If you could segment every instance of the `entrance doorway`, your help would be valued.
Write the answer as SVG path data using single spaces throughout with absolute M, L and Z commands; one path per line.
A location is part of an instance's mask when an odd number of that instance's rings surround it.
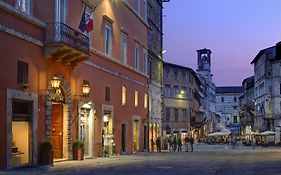
M 63 104 L 52 104 L 52 108 L 51 127 L 51 141 L 53 148 L 53 158 L 59 159 L 63 158 Z
M 121 131 L 122 135 L 120 136 L 122 136 L 122 140 L 121 145 L 122 152 L 126 152 L 126 125 L 124 124 L 122 124 Z
M 15 100 L 15 98 L 12 102 L 12 149 L 11 147 L 12 153 L 12 159 L 11 163 L 12 167 L 20 166 L 30 164 L 32 163 L 32 121 L 31 111 L 32 107 L 32 103 L 28 101 L 20 100 Z
M 138 152 L 139 150 L 139 120 L 134 120 L 133 123 L 133 152 Z
M 114 138 L 113 123 L 113 119 L 111 113 L 111 111 L 104 111 L 103 122 L 103 146 L 104 146 L 103 150 L 104 156 L 108 156 L 116 154 L 115 153 L 115 143 Z
M 79 134 L 79 139 L 83 141 L 84 145 L 84 153 L 85 157 L 92 157 L 93 153 L 92 143 L 93 141 L 92 137 L 93 137 L 93 118 L 94 113 L 92 108 L 89 103 L 85 103 L 80 109 L 80 114 Z

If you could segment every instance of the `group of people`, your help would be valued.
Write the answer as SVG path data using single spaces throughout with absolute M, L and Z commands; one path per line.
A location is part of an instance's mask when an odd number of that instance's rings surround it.
M 182 140 L 179 136 L 178 140 L 175 136 L 173 140 L 171 137 L 170 137 L 168 141 L 169 145 L 169 151 L 176 151 L 181 152 L 182 150 L 182 144 L 183 146 Z M 190 148 L 191 150 L 189 151 L 193 152 L 193 147 L 194 141 L 193 137 L 188 137 L 186 136 L 183 141 L 184 141 L 184 145 L 186 149 L 185 153 L 186 152 L 188 152 L 188 148 L 190 144 Z
M 181 137 L 169 137 L 168 140 L 168 150 L 171 151 L 176 151 L 181 152 L 182 150 L 183 144 L 186 149 L 185 152 L 188 152 L 189 150 L 189 145 L 190 147 L 190 151 L 193 152 L 193 147 L 194 141 L 193 137 L 188 137 L 186 136 L 182 141 Z M 152 151 L 154 150 L 154 146 L 156 145 L 156 148 L 157 152 L 161 152 L 161 137 L 157 137 L 155 141 L 155 142 L 151 139 Z M 166 139 L 165 141 L 167 141 Z

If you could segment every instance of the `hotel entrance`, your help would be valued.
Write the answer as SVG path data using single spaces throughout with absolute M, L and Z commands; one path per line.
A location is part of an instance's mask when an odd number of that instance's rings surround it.
M 115 144 L 114 137 L 113 122 L 113 118 L 111 112 L 112 111 L 104 111 L 103 122 L 103 155 L 106 156 L 114 155 L 115 153 Z
M 53 148 L 53 158 L 58 159 L 64 158 L 63 157 L 63 104 L 52 104 L 52 108 L 51 127 L 51 141 Z
M 133 118 L 133 152 L 138 152 L 139 150 L 139 144 L 140 130 L 140 126 L 139 119 Z
M 80 105 L 79 114 L 79 134 L 79 138 L 84 144 L 84 154 L 86 158 L 89 157 L 87 158 L 93 157 L 93 135 L 94 127 L 93 129 L 94 123 L 94 111 L 91 105 L 92 104 L 90 101 L 89 103 L 85 103 L 82 105 Z

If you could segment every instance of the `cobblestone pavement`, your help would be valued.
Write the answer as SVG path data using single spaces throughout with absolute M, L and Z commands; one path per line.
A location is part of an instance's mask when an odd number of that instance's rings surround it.
M 27 167 L 4 171 L 0 171 L 0 175 L 36 175 L 34 174 L 43 175 L 51 174 L 58 175 L 73 175 L 77 174 L 86 175 L 111 175 L 115 174 L 126 175 L 132 174 L 141 175 L 151 175 L 155 174 L 168 175 L 220 175 L 281 175 L 281 148 L 239 147 L 232 149 L 230 147 L 222 145 L 196 145 L 194 152 L 180 152 L 144 153 L 140 153 L 132 155 L 90 159 L 82 161 L 67 161 L 56 163 L 52 166 L 45 166 Z

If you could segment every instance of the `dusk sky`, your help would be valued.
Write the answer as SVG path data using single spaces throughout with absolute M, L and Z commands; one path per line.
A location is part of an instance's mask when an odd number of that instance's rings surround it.
M 244 78 L 253 75 L 253 67 L 250 63 L 252 60 L 261 49 L 274 45 L 281 40 L 281 0 L 171 0 L 171 2 L 164 4 L 163 18 L 164 24 L 164 47 L 167 51 L 164 55 L 164 60 L 170 62 L 193 68 L 195 71 L 197 68 L 197 54 L 196 50 L 204 48 L 208 48 L 212 50 L 212 58 L 211 56 L 213 79 L 217 86 L 222 86 L 241 85 Z

